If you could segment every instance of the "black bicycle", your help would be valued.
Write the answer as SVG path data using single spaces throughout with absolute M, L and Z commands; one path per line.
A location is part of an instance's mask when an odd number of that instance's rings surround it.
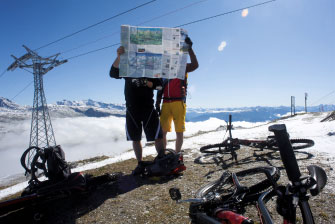
M 36 146 L 32 146 L 25 150 L 21 158 L 21 164 L 31 176 L 28 186 L 23 191 L 20 197 L 15 198 L 3 201 L 0 202 L 0 218 L 6 218 L 7 215 L 20 210 L 31 210 L 32 219 L 37 222 L 41 217 L 41 210 L 50 203 L 53 203 L 58 200 L 71 197 L 79 197 L 86 196 L 96 190 L 103 189 L 116 182 L 123 174 L 119 172 L 97 176 L 94 176 L 77 172 L 73 173 L 69 170 L 68 174 L 62 178 L 58 178 L 52 175 L 52 171 L 50 162 L 55 161 L 48 159 L 47 153 L 51 150 L 57 150 L 54 148 L 59 147 L 40 148 Z M 67 166 L 65 159 L 63 163 Z M 53 156 L 57 156 L 55 153 Z
M 227 214 L 234 214 L 235 218 L 234 219 L 238 218 L 239 220 L 249 220 L 248 218 L 239 214 L 244 214 L 247 206 L 255 203 L 261 195 L 279 179 L 280 175 L 279 169 L 274 167 L 256 167 L 258 168 L 249 169 L 234 173 L 224 172 L 218 180 L 209 183 L 199 189 L 193 199 L 181 200 L 181 195 L 179 189 L 175 188 L 171 188 L 169 191 L 171 198 L 179 203 L 184 202 L 190 202 L 189 213 L 192 223 L 220 223 L 218 217 L 221 216 L 223 211 Z
M 302 176 L 291 144 L 289 138 L 286 127 L 283 123 L 278 125 L 273 125 L 269 127 L 269 131 L 274 132 L 276 140 L 277 140 L 280 153 L 290 183 L 285 186 L 274 185 L 272 190 L 264 193 L 262 195 L 258 200 L 257 205 L 263 223 L 268 224 L 274 223 L 265 203 L 275 196 L 277 197 L 276 203 L 277 205 L 277 212 L 283 217 L 284 223 L 296 223 L 296 208 L 299 206 L 304 224 L 314 224 L 314 219 L 308 201 L 310 196 L 308 190 L 312 196 L 318 195 L 325 186 L 327 182 L 327 176 L 324 170 L 320 167 L 313 165 L 308 166 L 309 176 Z
M 237 148 L 241 145 L 256 148 L 258 148 L 262 150 L 264 149 L 268 149 L 277 151 L 279 150 L 275 136 L 268 136 L 266 140 L 258 140 L 240 139 L 236 138 L 232 139 L 229 138 L 225 140 L 221 143 L 216 144 L 212 144 L 201 147 L 200 150 L 203 153 L 223 153 L 232 145 L 236 148 Z M 290 140 L 293 150 L 297 150 L 307 148 L 314 146 L 314 141 L 310 139 L 290 139 Z
M 35 146 L 31 146 L 25 150 L 22 155 L 20 161 L 22 166 L 25 170 L 26 171 L 25 174 L 26 175 L 31 173 L 31 164 L 33 160 L 33 159 L 37 154 L 43 150 L 42 148 Z
M 221 143 L 217 144 L 204 146 L 200 148 L 200 151 L 206 153 L 219 153 L 223 154 L 228 153 L 226 154 L 231 154 L 232 158 L 230 159 L 237 161 L 237 155 L 236 150 L 240 149 L 240 145 L 232 136 L 232 115 L 229 115 L 229 120 L 227 124 L 226 132 L 227 134 L 228 131 L 229 135 L 226 140 L 225 140 Z
M 274 223 L 266 207 L 266 203 L 272 198 L 277 197 L 276 204 L 278 213 L 283 216 L 284 223 L 295 223 L 296 219 L 296 209 L 299 205 L 303 219 L 306 224 L 314 223 L 313 217 L 308 202 L 309 197 L 307 190 L 314 196 L 320 193 L 327 181 L 327 177 L 325 172 L 322 168 L 313 165 L 308 167 L 309 175 L 302 178 L 287 132 L 285 125 L 275 125 L 268 128 L 274 132 L 285 168 L 289 179 L 292 183 L 285 185 L 278 185 L 277 181 L 279 178 L 279 170 L 274 167 L 260 167 L 246 170 L 235 173 L 224 173 L 221 178 L 204 186 L 197 191 L 196 198 L 184 200 L 181 200 L 181 195 L 179 189 L 175 188 L 171 188 L 169 192 L 172 199 L 178 202 L 191 202 L 189 212 L 192 223 L 253 223 L 253 221 L 243 216 L 248 205 L 256 205 L 262 223 L 269 224 Z M 256 175 L 264 175 L 261 177 Z
M 200 152 L 208 154 L 199 157 L 196 160 L 196 162 L 201 164 L 214 163 L 213 159 L 213 155 L 218 154 L 231 154 L 231 159 L 237 161 L 237 155 L 236 150 L 240 149 L 241 145 L 261 149 L 259 150 L 267 149 L 277 151 L 279 150 L 277 142 L 275 136 L 268 136 L 266 140 L 254 140 L 233 138 L 231 133 L 232 129 L 232 117 L 233 116 L 229 115 L 229 122 L 227 126 L 226 134 L 228 131 L 229 135 L 223 142 L 216 144 L 211 144 L 204 146 L 200 148 Z M 314 146 L 314 141 L 310 139 L 290 139 L 291 144 L 294 150 L 298 150 Z

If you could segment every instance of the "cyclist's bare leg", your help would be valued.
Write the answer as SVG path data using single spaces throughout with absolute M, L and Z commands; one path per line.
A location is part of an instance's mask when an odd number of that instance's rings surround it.
M 176 132 L 176 139 L 175 148 L 177 153 L 179 153 L 181 150 L 183 143 L 183 132 Z
M 142 148 L 141 141 L 134 141 L 132 142 L 134 153 L 135 151 L 135 155 L 138 162 L 142 161 Z
M 165 154 L 165 150 L 166 144 L 164 144 L 164 139 L 162 138 L 158 139 L 156 139 L 155 142 L 155 147 L 157 152 L 159 156 L 161 156 Z M 166 141 L 166 138 L 165 139 Z
M 167 143 L 167 132 L 163 130 L 163 139 L 164 149 L 166 149 Z

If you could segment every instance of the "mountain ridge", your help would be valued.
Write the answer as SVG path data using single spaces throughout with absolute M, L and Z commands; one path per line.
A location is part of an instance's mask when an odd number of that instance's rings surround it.
M 276 119 L 291 112 L 291 107 L 285 106 L 270 107 L 268 106 L 253 106 L 255 107 L 217 108 L 187 108 L 186 121 L 191 122 L 196 122 L 208 120 L 210 118 L 217 118 L 223 120 L 227 120 L 229 114 L 232 114 L 235 121 L 262 122 Z M 106 117 L 111 116 L 124 117 L 126 112 L 126 108 L 125 104 L 120 104 L 106 103 L 92 100 L 92 99 L 76 101 L 72 101 L 63 99 L 65 100 L 55 102 L 57 104 L 47 104 L 52 118 L 76 117 L 80 116 L 93 117 Z M 0 97 L 0 118 L 4 119 L 6 118 L 14 117 L 18 119 L 29 119 L 31 116 L 32 106 L 22 106 L 6 98 Z M 308 107 L 308 112 L 319 112 L 321 107 L 325 111 L 335 111 L 335 105 L 317 105 L 319 106 Z M 301 106 L 297 106 L 295 109 L 296 112 L 304 112 L 305 108 Z

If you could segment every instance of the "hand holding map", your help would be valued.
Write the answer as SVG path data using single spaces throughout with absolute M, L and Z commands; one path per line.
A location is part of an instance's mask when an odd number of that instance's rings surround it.
M 165 28 L 143 27 L 138 27 L 125 25 L 121 25 L 121 45 L 124 47 L 125 53 L 121 55 L 120 66 L 120 77 L 130 77 L 137 78 L 141 77 L 174 79 L 175 78 L 184 79 L 188 53 L 188 48 L 192 45 L 184 41 L 187 36 L 187 31 L 180 28 Z

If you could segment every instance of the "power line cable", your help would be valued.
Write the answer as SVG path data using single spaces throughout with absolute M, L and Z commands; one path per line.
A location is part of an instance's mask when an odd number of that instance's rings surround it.
M 14 96 L 11 100 L 12 101 L 19 95 L 27 89 L 34 81 L 31 81 L 28 85 L 23 88 L 19 93 Z
M 10 100 L 12 101 L 19 95 L 27 89 L 33 82 L 34 81 L 31 82 L 26 86 L 18 93 Z M 24 68 L 21 68 L 24 70 L 30 73 L 34 74 L 34 73 Z
M 197 20 L 193 21 L 180 25 L 179 25 L 175 27 L 180 27 L 200 22 L 222 16 L 240 11 L 241 11 L 247 8 L 251 8 L 259 6 L 270 3 L 275 1 L 277 0 L 270 0 L 272 1 L 268 1 L 253 5 L 238 9 L 227 12 Z M 100 24 L 109 20 L 116 17 L 131 11 L 135 9 L 151 3 L 157 0 L 153 0 L 148 2 L 134 8 L 126 11 L 115 16 L 109 18 L 105 20 L 78 31 L 72 34 L 66 36 L 55 41 L 45 45 L 35 50 L 38 50 L 45 47 L 57 42 L 74 35 L 78 33 Z M 115 46 L 119 45 L 121 43 L 116 43 L 111 45 L 101 48 L 84 53 L 74 56 L 67 58 L 67 60 L 73 59 L 79 57 L 92 53 L 106 49 Z M 162 15 L 162 16 L 155 17 L 142 23 L 146 23 L 171 14 L 177 11 L 184 9 L 201 2 L 208 1 L 206 0 L 201 0 L 201 1 L 194 3 L 176 10 L 167 13 Z M 14 99 L 30 86 L 33 82 L 32 80 L 24 89 L 23 89 L 10 100 Z M 6 70 L 0 75 L 0 79 L 2 75 L 3 76 L 6 71 Z M 326 96 L 330 95 L 335 92 L 335 91 L 334 91 L 329 94 Z M 31 73 L 33 73 L 27 70 L 25 70 Z
M 167 16 L 183 10 L 193 6 L 200 3 L 208 1 L 209 0 L 201 0 L 196 2 L 195 2 L 177 9 L 170 11 L 159 16 L 154 17 L 150 19 L 137 24 L 135 25 L 137 26 L 145 24 Z M 93 41 L 88 42 L 71 49 L 70 49 L 60 53 L 63 54 L 64 54 L 81 48 L 91 44 L 95 43 L 99 41 L 110 37 L 120 33 L 121 32 L 117 31 L 111 34 L 97 39 Z
M 74 48 L 72 48 L 63 52 L 60 53 L 63 54 L 68 53 L 70 52 L 81 48 L 91 44 L 95 43 L 108 37 L 110 37 L 116 34 L 119 34 L 119 32 L 115 32 L 115 33 L 103 37 L 90 42 L 85 43 Z
M 212 16 L 197 20 L 186 23 L 181 25 L 175 26 L 176 27 L 180 27 L 196 23 L 211 19 L 222 16 L 233 13 L 244 10 L 244 9 L 249 8 L 257 7 L 263 5 L 276 1 L 277 0 L 272 0 L 264 2 L 257 4 L 253 5 L 238 9 L 227 12 Z
M 209 1 L 207 0 L 201 0 L 196 2 L 195 2 L 185 6 L 171 11 L 159 16 L 157 16 L 153 18 L 146 21 L 142 22 L 136 25 L 138 26 L 146 23 L 151 22 L 153 21 L 169 15 L 173 14 L 177 12 L 193 6 L 203 2 Z
M 34 73 L 24 68 L 20 68 L 32 74 L 34 74 Z
M 7 69 L 6 69 L 1 73 L 0 78 L 4 76 L 4 75 L 7 71 Z
M 193 21 L 180 25 L 174 27 L 180 27 L 196 23 L 211 19 L 221 16 L 222 16 L 233 13 L 240 11 L 241 11 L 247 8 L 251 8 L 259 6 L 273 2 L 278 0 L 272 0 L 264 2 L 258 4 L 247 6 L 243 8 L 238 9 L 230 11 L 216 15 Z M 114 46 L 118 45 L 121 43 L 117 43 L 110 45 L 106 47 L 105 47 L 95 50 L 90 51 L 79 55 L 68 58 L 66 59 L 68 60 L 74 58 L 75 58 L 86 55 L 90 53 L 92 53 L 98 51 Z
M 82 54 L 67 58 L 66 60 L 68 60 L 82 56 L 95 52 L 109 48 L 115 46 L 119 45 L 121 43 L 118 43 L 114 44 L 101 48 L 87 52 Z
M 75 35 L 79 33 L 89 29 L 105 22 L 120 16 L 130 12 L 136 9 L 140 8 L 144 6 L 152 3 L 158 0 L 152 0 L 150 1 L 145 3 L 137 6 L 128 10 L 125 11 L 113 16 L 99 22 L 82 29 L 79 30 L 75 32 L 58 39 L 54 41 L 44 45 L 34 50 L 36 50 L 36 51 L 51 45 L 55 43 L 70 37 Z
M 311 105 L 313 106 L 317 103 L 326 98 L 334 93 L 335 93 L 335 89 L 334 91 L 332 91 L 324 96 L 317 100 L 313 103 Z

